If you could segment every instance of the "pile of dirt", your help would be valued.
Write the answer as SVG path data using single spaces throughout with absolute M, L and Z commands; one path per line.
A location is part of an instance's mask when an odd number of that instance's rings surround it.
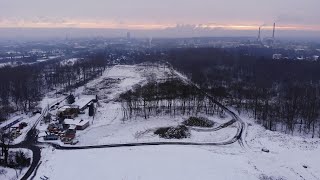
M 182 125 L 180 125 L 176 127 L 165 127 L 159 128 L 153 133 L 157 135 L 158 135 L 162 138 L 169 139 L 181 139 L 190 137 L 191 133 L 190 135 L 189 129 L 186 126 Z

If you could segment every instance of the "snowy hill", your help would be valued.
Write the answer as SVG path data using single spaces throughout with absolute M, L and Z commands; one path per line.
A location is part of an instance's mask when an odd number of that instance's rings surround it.
M 94 117 L 89 117 L 87 108 L 79 117 L 89 119 L 90 127 L 76 133 L 77 145 L 66 145 L 59 141 L 51 142 L 61 146 L 54 146 L 47 144 L 43 145 L 41 164 L 35 175 L 35 179 L 47 178 L 53 180 L 75 179 L 80 180 L 92 179 L 137 180 L 164 179 L 207 180 L 211 179 L 240 180 L 278 180 L 282 179 L 291 180 L 297 179 L 318 180 L 320 176 L 320 140 L 292 136 L 266 130 L 245 115 L 240 116 L 248 128 L 240 129 L 239 122 L 232 123 L 221 128 L 219 127 L 233 120 L 231 115 L 220 117 L 216 115 L 206 117 L 215 123 L 213 127 L 204 131 L 200 128 L 190 128 L 191 137 L 183 139 L 163 139 L 153 133 L 158 127 L 176 126 L 182 123 L 189 115 L 183 115 L 171 116 L 167 115 L 159 116 L 153 116 L 147 119 L 136 117 L 125 121 L 121 110 L 122 106 L 119 95 L 135 87 L 144 85 L 151 81 L 161 82 L 169 78 L 177 78 L 188 82 L 184 76 L 166 66 L 147 66 L 143 65 L 117 65 L 106 70 L 102 76 L 79 88 L 74 91 L 76 102 L 91 97 L 97 96 L 96 113 Z M 238 141 L 233 141 L 238 134 L 242 129 L 246 146 L 241 145 Z M 37 127 L 40 131 L 39 141 L 43 141 L 41 135 L 45 134 L 47 124 L 43 123 Z M 270 151 L 263 153 L 262 149 Z

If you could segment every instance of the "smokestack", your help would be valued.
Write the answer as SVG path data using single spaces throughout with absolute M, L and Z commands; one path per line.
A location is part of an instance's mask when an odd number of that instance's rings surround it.
M 275 38 L 275 32 L 276 24 L 274 22 L 273 29 L 273 36 L 272 37 L 274 41 Z
M 261 27 L 259 27 L 258 38 L 257 40 L 260 42 L 261 40 Z

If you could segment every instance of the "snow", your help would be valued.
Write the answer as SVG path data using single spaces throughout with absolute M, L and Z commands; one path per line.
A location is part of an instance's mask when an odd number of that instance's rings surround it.
M 19 124 L 23 122 L 27 123 L 27 126 L 20 130 L 21 135 L 14 139 L 12 143 L 10 144 L 17 144 L 21 142 L 25 139 L 26 136 L 28 131 L 32 128 L 33 125 L 37 120 L 40 116 L 40 114 L 33 115 L 29 116 L 24 114 L 20 115 L 18 115 L 13 117 L 6 121 L 2 124 L 1 123 L 0 128 L 5 126 L 13 122 L 18 119 L 22 119 L 20 121 L 10 127 L 15 127 L 15 128 L 19 127 Z
M 81 107 L 86 104 L 96 96 L 97 94 L 99 102 L 97 106 L 97 111 L 94 118 L 88 117 L 86 109 L 85 114 L 81 114 L 76 119 L 84 119 L 90 121 L 90 126 L 86 129 L 82 131 L 77 131 L 76 138 L 79 142 L 76 146 L 96 145 L 100 145 L 112 143 L 150 142 L 167 141 L 196 142 L 202 143 L 219 142 L 225 141 L 233 138 L 237 131 L 236 127 L 232 126 L 218 131 L 205 133 L 203 132 L 191 131 L 191 137 L 186 139 L 178 140 L 169 140 L 163 139 L 153 133 L 157 128 L 161 127 L 176 126 L 180 124 L 190 116 L 169 116 L 151 117 L 147 120 L 139 117 L 124 121 L 120 103 L 117 99 L 120 94 L 132 88 L 137 85 L 141 85 L 146 84 L 149 80 L 162 81 L 169 77 L 176 76 L 185 78 L 180 74 L 176 75 L 170 68 L 153 66 L 147 67 L 144 65 L 117 65 L 107 70 L 106 70 L 102 76 L 90 82 L 86 85 L 75 90 L 75 94 L 76 100 L 75 104 Z M 209 117 L 219 125 L 220 124 L 230 120 L 229 117 L 223 119 L 216 117 Z M 43 135 L 46 128 L 41 128 L 43 132 L 39 133 Z M 54 115 L 56 113 L 52 111 Z
M 65 124 L 78 126 L 82 126 L 89 122 L 88 120 L 76 119 L 65 119 L 64 122 Z
M 75 102 L 72 104 L 75 105 L 79 106 L 80 109 L 84 107 L 86 105 L 91 101 L 95 99 L 96 97 L 93 95 L 79 95 L 75 98 Z
M 90 120 L 90 126 L 86 130 L 77 132 L 78 139 L 81 139 L 80 144 L 84 145 L 93 144 L 100 144 L 110 142 L 129 142 L 136 141 L 135 134 L 140 131 L 145 131 L 149 127 L 153 127 L 152 122 L 144 125 L 145 121 L 139 120 L 136 126 L 132 123 L 123 124 L 123 121 L 121 109 L 121 103 L 117 101 L 119 95 L 124 92 L 132 88 L 136 85 L 142 85 L 147 83 L 150 78 L 155 79 L 163 79 L 169 76 L 171 72 L 169 68 L 162 68 L 154 66 L 148 68 L 143 65 L 117 65 L 106 70 L 101 77 L 91 81 L 84 86 L 74 90 L 75 98 L 75 105 L 82 107 L 95 98 L 97 94 L 99 100 L 97 112 L 94 118 L 88 117 L 87 109 L 84 114 L 80 114 L 78 119 Z M 45 98 L 41 103 L 41 107 L 45 107 L 49 104 L 53 104 L 59 100 L 53 96 Z M 171 125 L 167 119 L 163 121 L 159 121 L 160 125 Z M 40 134 L 43 134 L 46 129 L 45 127 L 39 126 Z M 56 110 L 50 111 L 50 113 L 56 115 Z M 105 138 L 111 135 L 109 134 L 115 134 L 115 137 Z M 60 107 L 66 104 L 64 103 L 60 103 Z M 121 131 L 117 130 L 120 128 L 124 129 Z M 125 139 L 124 136 L 128 136 Z
M 54 98 L 56 97 L 51 97 L 45 96 L 41 102 L 38 104 L 40 104 L 39 106 L 43 108 L 43 109 L 47 107 L 51 108 L 50 107 L 51 105 L 56 104 L 56 103 L 61 101 L 66 98 L 66 96 L 60 97 L 58 97 Z
M 162 79 L 167 77 L 171 72 L 167 67 L 166 69 L 153 67 L 147 68 L 145 66 L 133 65 L 117 65 L 105 71 L 105 73 L 99 78 L 90 82 L 83 88 L 79 88 L 75 91 L 77 95 L 81 94 L 98 95 L 98 99 L 111 100 L 115 100 L 118 96 L 120 94 L 131 89 L 136 85 L 142 85 L 148 82 L 148 79 L 153 78 L 158 79 Z
M 16 170 L 11 168 L 5 167 L 0 166 L 0 179 L 3 180 L 15 180 L 19 179 L 27 172 L 28 168 L 28 167 L 21 169 L 22 170 L 18 169 Z M 23 151 L 26 155 L 32 159 L 32 151 L 25 149 L 10 149 L 10 153 L 11 152 Z M 5 173 L 1 173 L 1 171 L 3 172 Z M 30 163 L 32 163 L 31 161 Z
M 21 121 L 22 122 L 26 122 L 27 124 L 27 126 L 20 130 L 21 135 L 16 138 L 12 143 L 13 144 L 17 144 L 25 140 L 27 133 L 32 127 L 36 121 L 37 121 L 40 116 L 40 114 L 37 114 L 29 118 L 27 118 Z
M 1 129 L 6 127 L 11 127 L 15 125 L 15 123 L 17 124 L 23 120 L 23 117 L 19 116 L 15 116 L 15 117 L 9 119 L 1 123 L 0 126 Z M 10 126 L 11 122 L 13 124 Z
M 13 64 L 10 62 L 6 63 L 0 63 L 0 68 L 7 66 L 9 66 Z
M 52 180 L 75 179 L 80 180 L 93 179 L 100 180 L 105 179 L 120 180 L 124 179 L 137 180 L 152 180 L 175 179 L 192 180 L 199 179 L 203 180 L 216 179 L 244 179 L 249 180 L 258 178 L 251 172 L 255 169 L 247 165 L 246 159 L 240 156 L 232 156 L 220 154 L 216 154 L 209 151 L 195 147 L 163 146 L 154 146 L 150 147 L 140 147 L 128 148 L 81 150 L 73 151 L 47 150 L 47 154 L 45 162 L 39 169 L 35 179 L 45 176 Z M 229 162 L 233 162 L 231 165 Z
M 267 130 L 245 115 L 241 115 L 242 120 L 249 124 L 244 133 L 246 147 L 242 147 L 236 142 L 230 145 L 218 146 L 157 146 L 129 147 L 80 150 L 58 150 L 51 147 L 45 147 L 42 151 L 42 163 L 35 179 L 46 176 L 51 180 L 78 179 L 107 179 L 120 180 L 169 179 L 199 179 L 203 180 L 212 179 L 228 179 L 247 180 L 256 179 L 267 180 L 276 179 L 293 180 L 298 179 L 319 180 L 320 176 L 320 138 L 312 139 L 305 137 L 294 136 Z M 167 68 L 147 68 L 143 66 L 122 66 L 118 65 L 105 71 L 102 77 L 88 83 L 85 87 L 81 87 L 75 90 L 81 101 L 81 97 L 88 95 L 98 95 L 97 113 L 94 118 L 88 118 L 87 112 L 78 116 L 81 118 L 90 120 L 90 126 L 82 131 L 77 131 L 78 146 L 144 142 L 164 142 L 168 141 L 179 142 L 224 142 L 229 140 L 238 132 L 235 124 L 217 131 L 203 132 L 191 130 L 191 137 L 180 140 L 169 140 L 160 138 L 153 134 L 154 129 L 159 127 L 176 126 L 189 116 L 163 116 L 146 118 L 136 117 L 124 121 L 121 110 L 121 103 L 117 101 L 119 94 L 133 88 L 133 86 L 146 84 L 150 79 L 161 80 L 173 73 L 188 82 L 187 78 L 181 74 L 174 72 Z M 229 121 L 231 117 L 221 118 L 214 116 L 209 118 L 216 123 L 215 126 Z M 269 153 L 261 152 L 262 147 L 268 149 Z M 54 98 L 49 101 L 55 102 Z
M 291 180 L 298 179 L 317 180 L 320 175 L 319 158 L 320 149 L 318 148 L 302 151 L 298 149 L 288 149 L 281 151 L 273 150 L 269 153 L 264 153 L 259 148 L 255 148 L 244 150 L 237 143 L 224 146 L 176 146 L 176 145 L 132 147 L 79 150 L 70 150 L 66 151 L 47 148 L 44 153 L 45 158 L 37 174 L 36 178 L 46 176 L 53 180 L 57 179 L 61 180 L 68 179 L 111 179 L 115 180 L 130 179 L 137 179 L 141 180 L 148 179 L 187 179 L 199 179 L 203 180 L 212 179 L 226 180 L 233 179 L 241 180 L 262 179 L 284 179 Z M 278 143 L 274 148 L 280 147 Z
M 79 59 L 77 58 L 70 58 L 72 59 L 67 59 L 60 62 L 61 65 L 64 66 L 71 66 L 75 64 Z
M 199 132 L 191 130 L 191 137 L 189 138 L 177 140 L 173 139 L 165 139 L 161 138 L 153 133 L 157 128 L 161 127 L 176 126 L 180 124 L 185 119 L 181 116 L 174 117 L 166 116 L 160 117 L 154 117 L 149 119 L 137 118 L 138 119 L 123 122 L 121 119 L 110 119 L 109 124 L 99 125 L 95 124 L 87 128 L 86 130 L 77 132 L 77 138 L 79 141 L 79 146 L 88 145 L 98 145 L 118 143 L 125 143 L 148 142 L 169 142 L 167 141 L 176 142 L 196 142 L 200 143 L 221 142 L 226 141 L 233 138 L 237 131 L 236 127 L 231 126 L 227 128 L 222 129 L 218 131 L 208 132 Z

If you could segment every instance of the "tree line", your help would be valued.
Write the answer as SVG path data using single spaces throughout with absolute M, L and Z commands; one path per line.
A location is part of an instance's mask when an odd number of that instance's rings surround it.
M 101 75 L 105 69 L 107 64 L 107 61 L 104 55 L 96 54 L 84 59 L 80 59 L 73 64 L 69 65 L 60 64 L 60 61 L 27 65 L 23 65 L 15 67 L 7 66 L 0 69 L 0 121 L 5 120 L 9 114 L 18 111 L 27 112 L 35 108 L 45 93 L 52 91 L 56 91 L 57 94 L 62 93 L 83 85 L 89 81 Z
M 226 105 L 234 106 L 240 113 L 247 113 L 269 130 L 279 130 L 288 133 L 298 132 L 302 134 L 309 134 L 313 137 L 320 136 L 320 120 L 319 116 L 320 98 L 320 62 L 308 61 L 282 60 L 274 60 L 252 56 L 245 54 L 228 52 L 222 49 L 206 48 L 200 48 L 198 49 L 175 49 L 168 52 L 167 60 L 177 69 L 185 73 L 189 78 Z
M 132 89 L 120 95 L 120 99 L 122 103 L 122 108 L 124 119 L 130 119 L 134 117 L 140 116 L 146 119 L 152 116 L 167 115 L 171 116 L 182 115 L 197 115 L 200 113 L 204 113 L 208 115 L 218 114 L 223 115 L 224 111 L 195 87 L 187 84 L 177 79 L 168 79 L 163 82 L 149 82 L 148 84 L 141 86 L 140 85 L 136 86 Z

